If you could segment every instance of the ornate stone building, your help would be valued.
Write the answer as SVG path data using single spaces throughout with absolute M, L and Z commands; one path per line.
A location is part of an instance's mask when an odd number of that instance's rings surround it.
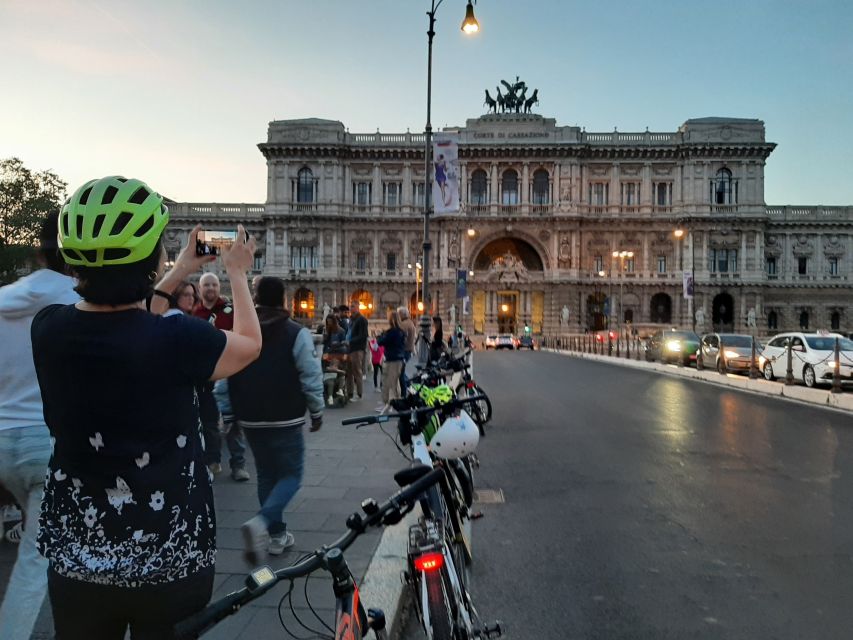
M 519 330 L 526 323 L 537 333 L 577 332 L 629 323 L 642 330 L 667 325 L 689 326 L 694 316 L 699 331 L 712 329 L 749 331 L 752 319 L 759 334 L 801 327 L 850 329 L 853 300 L 849 287 L 853 271 L 853 207 L 767 206 L 764 201 L 764 164 L 776 145 L 766 141 L 764 123 L 757 119 L 691 118 L 674 132 L 592 133 L 538 115 L 503 113 L 468 120 L 465 127 L 445 129 L 459 133 L 461 213 L 432 219 L 430 277 L 433 309 L 478 333 Z M 267 161 L 267 200 L 264 205 L 171 203 L 172 220 L 166 245 L 173 254 L 191 226 L 201 221 L 207 229 L 232 229 L 239 220 L 253 232 L 260 243 L 255 272 L 285 278 L 294 315 L 312 324 L 321 321 L 325 305 L 360 304 L 365 313 L 380 318 L 386 308 L 406 304 L 416 311 L 419 301 L 416 284 L 422 252 L 424 180 L 423 134 L 352 134 L 338 121 L 305 119 L 272 122 L 260 149 Z M 455 299 L 457 270 L 468 271 L 468 305 Z M 694 277 L 695 299 L 683 297 L 684 272 Z

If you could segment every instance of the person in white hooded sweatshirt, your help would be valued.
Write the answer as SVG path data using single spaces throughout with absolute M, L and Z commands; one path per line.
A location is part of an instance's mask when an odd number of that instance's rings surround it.
M 44 420 L 40 390 L 33 362 L 30 329 L 33 317 L 46 306 L 54 304 L 74 304 L 81 298 L 74 290 L 75 280 L 66 275 L 66 265 L 58 251 L 57 232 L 58 213 L 51 213 L 43 222 L 36 257 L 41 268 L 14 283 L 0 288 L 0 370 L 0 481 L 13 495 L 25 513 L 24 533 L 19 546 L 17 558 L 0 612 L 0 638 L 7 640 L 29 639 L 46 593 L 48 561 L 40 555 L 36 547 L 36 537 L 45 475 L 51 452 L 50 434 Z

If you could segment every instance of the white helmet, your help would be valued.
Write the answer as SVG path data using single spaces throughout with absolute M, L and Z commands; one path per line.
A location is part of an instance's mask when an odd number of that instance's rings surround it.
M 480 438 L 479 429 L 468 413 L 462 410 L 458 416 L 452 416 L 446 419 L 430 440 L 430 447 L 437 456 L 444 459 L 453 459 L 463 457 L 473 452 L 476 448 Z

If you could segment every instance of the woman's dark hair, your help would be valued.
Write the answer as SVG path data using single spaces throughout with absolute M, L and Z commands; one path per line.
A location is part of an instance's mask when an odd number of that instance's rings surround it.
M 36 250 L 37 255 L 42 259 L 46 267 L 51 270 L 63 274 L 69 274 L 69 269 L 62 256 L 58 246 L 58 223 L 59 211 L 51 211 L 44 219 L 39 229 L 39 246 Z
M 162 245 L 162 239 L 158 239 L 153 251 L 147 258 L 135 263 L 97 267 L 73 266 L 73 272 L 79 281 L 75 290 L 85 301 L 95 304 L 117 305 L 134 303 L 151 297 L 157 277 L 157 270 L 160 264 Z
M 330 314 L 326 319 L 325 326 L 325 330 L 328 335 L 338 332 L 341 328 L 337 318 Z
M 182 280 L 171 293 L 171 298 L 169 301 L 169 309 L 178 309 L 178 301 L 186 287 L 191 287 L 193 292 L 193 308 L 197 305 L 200 300 L 200 298 L 197 287 L 193 282 L 186 280 Z
M 254 301 L 256 305 L 261 306 L 279 308 L 283 308 L 284 304 L 285 292 L 284 282 L 280 279 L 275 277 L 267 276 L 260 278 L 255 289 Z
M 443 324 L 442 319 L 438 316 L 434 316 L 432 320 L 434 328 L 434 340 L 439 341 L 443 340 Z

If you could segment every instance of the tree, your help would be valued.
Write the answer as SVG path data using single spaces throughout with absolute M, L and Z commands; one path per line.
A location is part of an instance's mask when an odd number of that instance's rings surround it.
M 64 202 L 67 184 L 51 171 L 34 172 L 25 167 L 19 158 L 0 159 L 0 283 L 14 281 L 19 270 L 25 267 L 32 254 L 32 248 L 38 244 L 39 227 L 47 212 L 58 210 Z

